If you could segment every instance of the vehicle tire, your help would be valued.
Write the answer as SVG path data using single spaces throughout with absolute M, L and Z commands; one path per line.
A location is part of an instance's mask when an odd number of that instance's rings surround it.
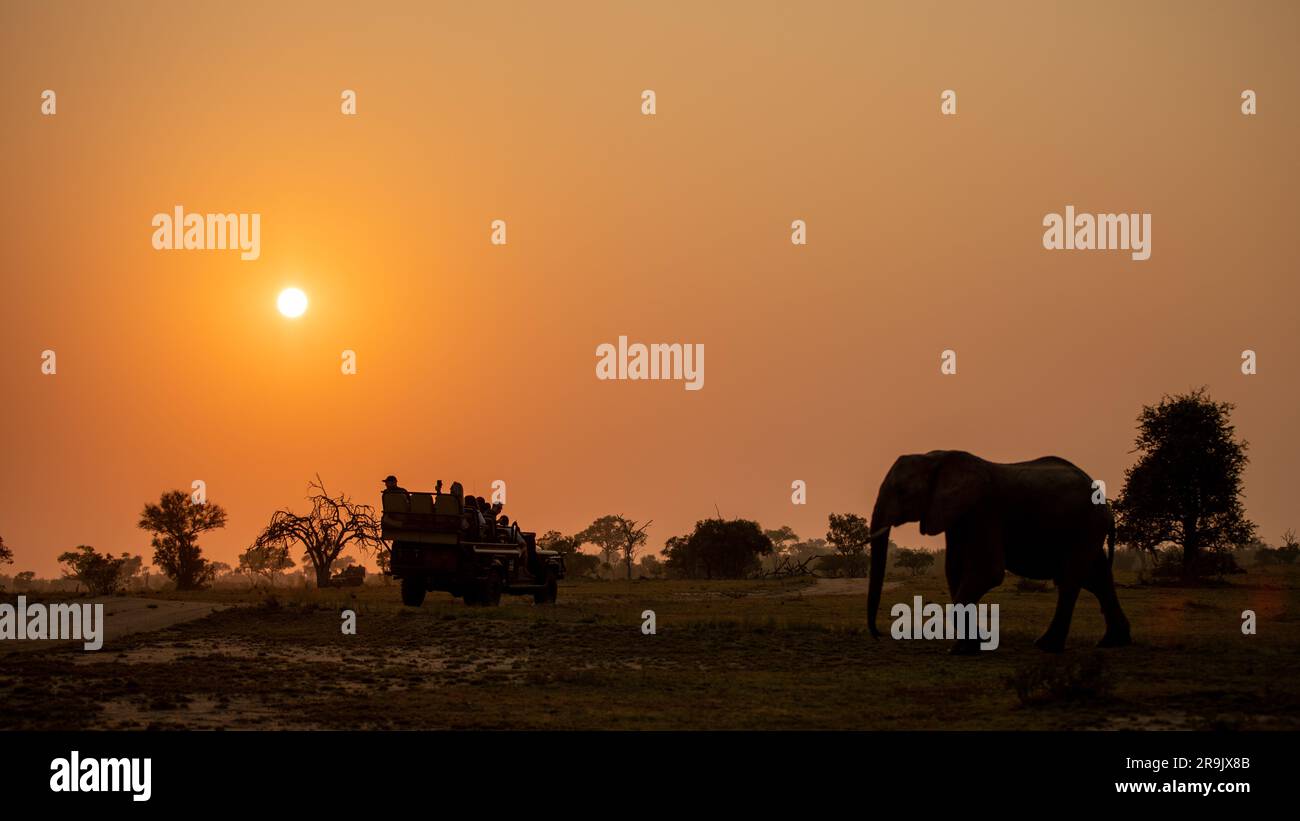
M 501 577 L 498 571 L 492 569 L 489 573 L 481 591 L 481 596 L 484 606 L 494 607 L 499 606 L 502 592 L 502 584 Z
M 420 607 L 423 603 L 427 592 L 425 586 L 423 579 L 407 576 L 402 579 L 401 586 L 401 598 L 404 605 L 412 607 Z
M 542 590 L 534 592 L 534 603 L 540 605 L 549 604 L 553 604 L 557 601 L 558 585 L 554 572 L 548 570 L 543 583 L 544 586 Z

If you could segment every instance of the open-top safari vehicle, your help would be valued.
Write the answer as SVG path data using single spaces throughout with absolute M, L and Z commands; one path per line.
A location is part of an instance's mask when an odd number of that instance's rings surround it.
M 459 484 L 453 484 L 451 493 L 390 491 L 383 494 L 382 539 L 391 542 L 389 573 L 401 581 L 401 595 L 404 605 L 419 607 L 430 590 L 445 591 L 473 606 L 496 606 L 502 594 L 532 595 L 537 604 L 555 603 L 558 580 L 565 576 L 564 559 L 558 552 L 536 548 L 536 533 L 519 530 L 518 525 L 497 520 L 496 511 L 459 492 Z

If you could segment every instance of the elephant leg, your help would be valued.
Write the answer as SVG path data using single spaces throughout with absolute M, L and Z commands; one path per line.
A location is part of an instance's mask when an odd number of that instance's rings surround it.
M 945 574 L 951 599 L 956 602 L 964 574 L 964 569 L 958 554 L 954 550 L 950 542 L 945 552 Z
M 949 533 L 946 540 L 945 568 L 953 603 L 958 605 L 975 604 L 988 592 L 1002 583 L 1005 575 L 1005 560 L 999 532 L 986 522 L 976 526 Z M 950 653 L 957 655 L 976 655 L 980 653 L 978 637 L 955 640 Z
M 991 576 L 979 575 L 971 575 L 963 579 L 953 597 L 953 603 L 960 605 L 973 604 L 978 605 L 980 599 L 1001 582 L 1000 578 L 994 580 Z M 981 654 L 980 645 L 981 640 L 977 637 L 970 637 L 955 640 L 949 652 L 954 655 L 977 655 Z
M 1106 623 L 1106 632 L 1098 644 L 1099 647 L 1116 647 L 1131 644 L 1130 625 L 1120 606 L 1115 589 L 1111 567 L 1104 554 L 1099 554 L 1095 559 L 1088 577 L 1084 580 L 1083 587 L 1097 597 Z
M 1044 651 L 1058 653 L 1063 651 L 1069 630 L 1073 612 L 1081 586 L 1079 583 L 1068 578 L 1057 579 L 1058 600 L 1054 616 L 1046 632 L 1035 642 L 1035 646 Z

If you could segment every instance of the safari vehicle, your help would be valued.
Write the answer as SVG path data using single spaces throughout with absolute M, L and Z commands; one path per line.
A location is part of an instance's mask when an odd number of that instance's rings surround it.
M 381 538 L 391 542 L 389 575 L 401 580 L 401 599 L 406 606 L 420 607 L 428 591 L 445 591 L 473 606 L 497 606 L 502 594 L 532 595 L 536 604 L 555 603 L 557 595 L 557 581 L 565 575 L 564 559 L 558 552 L 536 548 L 536 533 L 521 531 L 516 523 L 502 527 L 488 511 L 480 511 L 474 501 L 456 493 L 384 492 Z
M 363 586 L 366 573 L 365 566 L 353 565 L 333 575 L 330 580 L 331 587 L 352 587 Z

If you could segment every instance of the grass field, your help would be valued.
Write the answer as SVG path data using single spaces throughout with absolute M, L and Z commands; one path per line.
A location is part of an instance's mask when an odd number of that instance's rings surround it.
M 1133 626 L 1134 646 L 1109 650 L 1093 649 L 1104 629 L 1095 598 L 1081 594 L 1067 652 L 1053 657 L 1031 647 L 1052 616 L 1056 592 L 1019 590 L 1011 577 L 985 600 L 1001 605 L 1001 647 L 974 657 L 951 657 L 946 642 L 888 639 L 889 607 L 920 593 L 927 601 L 948 601 L 939 575 L 892 576 L 882 602 L 882 640 L 873 640 L 865 629 L 865 580 L 702 582 L 678 581 L 564 582 L 556 607 L 534 606 L 529 598 L 506 597 L 497 609 L 472 608 L 435 593 L 418 610 L 400 606 L 396 585 L 340 590 L 216 591 L 159 597 L 218 601 L 232 605 L 206 618 L 109 642 L 96 654 L 65 646 L 0 655 L 0 727 L 8 729 L 280 728 L 927 729 L 1300 729 L 1300 568 L 1272 568 L 1232 578 L 1230 587 L 1179 588 L 1124 586 L 1118 593 Z M 1250 608 L 1258 615 L 1258 635 L 1242 635 L 1240 614 Z M 341 610 L 357 613 L 357 635 L 341 633 Z M 641 633 L 644 610 L 656 611 L 657 635 Z

